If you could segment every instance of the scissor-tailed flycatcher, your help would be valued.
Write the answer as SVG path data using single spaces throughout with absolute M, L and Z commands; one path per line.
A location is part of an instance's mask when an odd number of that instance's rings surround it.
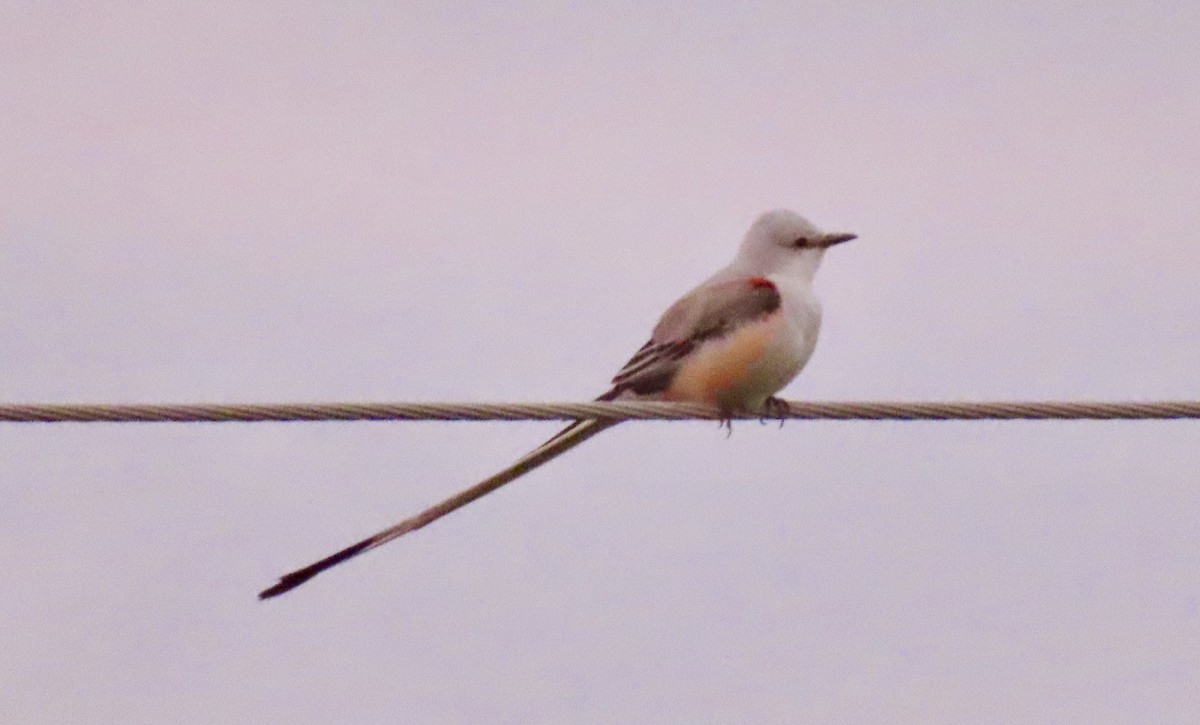
M 651 338 L 614 377 L 611 389 L 597 400 L 635 399 L 711 403 L 726 412 L 769 412 L 777 400 L 772 397 L 798 374 L 814 351 L 821 320 L 821 307 L 812 290 L 812 280 L 827 248 L 856 238 L 852 233 L 825 233 L 792 211 L 778 210 L 764 213 L 752 224 L 732 262 L 672 305 L 655 326 Z M 426 525 L 504 485 L 618 422 L 609 420 L 580 420 L 570 425 L 506 469 L 444 501 L 317 562 L 282 576 L 279 582 L 259 594 L 261 600 L 287 592 L 329 568 Z

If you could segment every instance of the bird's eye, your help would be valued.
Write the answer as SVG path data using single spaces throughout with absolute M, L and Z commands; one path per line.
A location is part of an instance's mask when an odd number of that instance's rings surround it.
M 808 237 L 802 236 L 793 241 L 793 246 L 798 247 L 804 247 L 808 246 L 809 242 Z

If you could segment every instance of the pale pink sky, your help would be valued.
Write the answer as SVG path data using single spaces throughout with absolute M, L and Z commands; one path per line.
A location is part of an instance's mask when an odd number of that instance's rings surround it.
M 724 262 L 756 213 L 782 205 L 861 238 L 829 255 L 818 279 L 827 315 L 816 355 L 789 398 L 1196 398 L 1200 382 L 1200 6 L 1183 3 L 956 3 L 654 4 L 238 3 L 0 3 L 0 402 L 414 400 L 579 400 L 594 395 L 645 337 L 662 307 Z M 460 489 L 543 439 L 549 423 L 0 426 L 0 632 L 0 721 L 25 722 L 1193 722 L 1200 716 L 1200 448 L 1194 423 L 741 424 L 731 438 L 702 423 L 625 425 L 485 501 L 268 604 L 253 595 L 277 576 Z

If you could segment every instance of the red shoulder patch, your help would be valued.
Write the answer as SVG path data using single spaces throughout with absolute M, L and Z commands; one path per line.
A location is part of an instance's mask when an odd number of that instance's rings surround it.
M 776 285 L 768 279 L 764 277 L 752 277 L 749 281 L 752 286 L 760 288 L 776 289 Z

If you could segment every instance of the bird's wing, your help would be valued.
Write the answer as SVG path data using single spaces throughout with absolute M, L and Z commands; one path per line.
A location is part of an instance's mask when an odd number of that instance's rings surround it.
M 663 391 L 668 388 L 683 359 L 698 345 L 706 340 L 726 335 L 739 327 L 776 311 L 781 305 L 780 293 L 774 283 L 763 277 L 745 277 L 702 285 L 681 298 L 666 311 L 656 326 L 650 339 L 622 368 L 613 379 L 614 392 L 629 390 L 644 395 Z

